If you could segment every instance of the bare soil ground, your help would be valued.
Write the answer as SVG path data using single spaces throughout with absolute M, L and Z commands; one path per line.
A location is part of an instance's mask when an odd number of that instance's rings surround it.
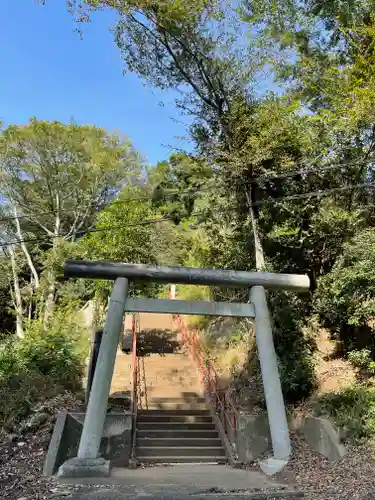
M 346 456 L 337 463 L 330 462 L 310 448 L 303 438 L 293 433 L 293 457 L 281 475 L 291 480 L 306 492 L 306 497 L 310 500 L 375 500 L 375 482 L 374 478 L 375 464 L 375 452 L 374 443 L 368 443 L 362 446 L 348 447 Z M 350 363 L 345 360 L 335 357 L 335 344 L 329 340 L 328 332 L 322 328 L 317 339 L 316 370 L 318 386 L 311 399 L 295 409 L 295 415 L 301 416 L 311 413 L 311 403 L 320 395 L 341 390 L 349 386 L 355 381 L 356 375 Z
M 292 459 L 282 473 L 278 476 L 279 480 L 288 480 L 298 488 L 305 492 L 307 500 L 375 500 L 375 483 L 374 479 L 375 461 L 374 448 L 370 444 L 349 449 L 347 455 L 337 463 L 330 462 L 320 455 L 314 452 L 300 436 L 293 435 L 293 455 Z
M 43 464 L 50 440 L 57 413 L 64 410 L 71 411 L 82 411 L 83 403 L 70 393 L 66 393 L 36 406 L 30 416 L 24 421 L 15 425 L 6 432 L 0 432 L 0 496 L 2 500 L 44 500 L 58 497 L 63 489 L 57 488 L 55 483 L 42 475 Z
M 347 387 L 355 381 L 355 372 L 349 362 L 343 359 L 335 358 L 335 347 L 334 342 L 330 341 L 328 332 L 321 328 L 317 341 L 318 350 L 316 354 L 316 373 L 319 385 L 316 394 L 319 395 L 330 392 L 334 392 Z

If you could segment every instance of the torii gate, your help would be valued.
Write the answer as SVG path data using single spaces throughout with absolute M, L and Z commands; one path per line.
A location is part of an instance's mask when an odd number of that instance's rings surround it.
M 309 291 L 309 276 L 302 275 L 177 267 L 167 267 L 111 262 L 95 262 L 80 260 L 69 260 L 65 262 L 64 273 L 66 277 L 74 277 L 115 280 L 111 295 L 89 400 L 78 451 L 78 456 L 70 461 L 76 468 L 74 475 L 78 476 L 91 475 L 109 475 L 110 463 L 99 457 L 99 449 L 104 427 L 110 388 L 124 313 L 129 312 L 139 312 L 241 317 L 255 318 L 256 339 L 263 383 L 273 450 L 273 457 L 263 462 L 262 468 L 265 472 L 274 473 L 281 469 L 288 462 L 291 452 L 291 446 L 287 421 L 271 327 L 270 317 L 264 289 L 281 289 L 297 291 Z M 250 303 L 230 303 L 226 302 L 149 299 L 132 299 L 127 296 L 130 281 L 152 281 L 161 283 L 229 286 L 250 288 Z

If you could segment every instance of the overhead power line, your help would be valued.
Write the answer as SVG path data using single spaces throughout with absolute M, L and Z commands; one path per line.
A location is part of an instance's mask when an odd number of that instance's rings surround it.
M 268 174 L 261 175 L 253 179 L 252 183 L 264 182 L 292 177 L 299 175 L 307 175 L 332 170 L 353 166 L 358 166 L 362 164 L 371 163 L 375 162 L 375 159 L 365 158 L 364 159 L 351 162 L 342 162 L 338 163 L 334 162 L 319 166 L 303 166 L 297 169 L 291 170 L 285 172 L 268 175 Z
M 55 211 L 51 209 L 52 210 L 41 212 L 37 212 L 23 213 L 16 216 L 13 215 L 0 218 L 0 222 L 7 222 L 18 219 L 30 219 L 36 217 L 55 215 Z M 151 196 L 137 196 L 129 197 L 124 200 L 114 200 L 102 205 L 101 209 L 109 208 L 114 205 L 125 205 L 133 201 L 146 201 L 151 199 Z M 187 190 L 168 190 L 164 193 L 163 197 L 168 197 L 177 194 L 187 194 L 204 191 L 196 188 L 192 188 Z M 60 209 L 60 212 L 66 212 L 71 213 L 73 209 L 69 208 L 64 209 Z M 93 205 L 93 211 L 95 208 Z
M 314 191 L 306 193 L 287 196 L 282 197 L 273 199 L 262 200 L 254 203 L 253 206 L 257 206 L 265 204 L 279 204 L 285 201 L 289 201 L 307 198 L 323 196 L 327 196 L 334 193 L 339 192 L 343 192 L 348 190 L 357 189 L 362 189 L 368 187 L 375 187 L 375 182 L 373 183 L 363 183 L 359 184 L 340 187 L 327 190 L 319 191 Z
M 105 226 L 97 228 L 90 229 L 83 231 L 78 232 L 78 234 L 83 236 L 88 233 L 93 233 L 111 231 L 119 229 L 142 226 L 150 225 L 162 222 L 166 222 L 172 220 L 172 216 L 167 215 L 161 218 L 146 219 L 132 223 L 128 223 L 119 225 L 111 226 Z M 64 239 L 64 235 L 54 236 L 43 238 L 32 238 L 18 239 L 10 241 L 5 242 L 0 244 L 0 248 L 5 248 L 12 245 L 23 243 L 34 243 L 43 242 L 47 243 L 54 239 L 60 238 Z M 192 213 L 191 216 L 195 216 L 199 215 L 199 213 Z M 69 242 L 69 239 L 64 240 Z
M 300 168 L 273 175 L 261 175 L 253 179 L 250 183 L 266 182 L 272 180 L 274 180 L 293 177 L 297 175 L 307 175 L 335 169 L 375 162 L 375 160 L 367 158 L 368 159 L 359 160 L 355 162 L 333 163 L 316 167 L 300 167 Z M 49 216 L 56 213 L 51 209 L 50 211 L 40 212 L 33 212 L 20 214 L 16 216 L 8 216 L 0 218 L 0 222 L 7 222 L 18 219 L 31 219 L 35 217 Z M 103 209 L 116 205 L 125 205 L 133 201 L 146 201 L 151 199 L 151 196 L 148 195 L 129 197 L 124 200 L 117 200 L 111 201 L 103 205 L 102 208 Z M 190 188 L 185 190 L 171 189 L 165 191 L 163 197 L 173 196 L 177 194 L 185 194 L 202 193 L 211 191 L 211 188 L 207 189 L 197 188 Z M 72 212 L 72 208 L 62 209 L 59 212 Z M 267 203 L 269 202 L 265 200 L 257 203 L 255 205 Z M 294 196 L 298 197 L 301 195 L 296 195 Z
M 253 206 L 256 206 L 266 204 L 280 204 L 284 202 L 313 197 L 326 196 L 337 192 L 341 192 L 353 189 L 361 189 L 371 187 L 375 187 L 375 182 L 371 183 L 364 183 L 353 185 L 335 188 L 329 190 L 312 192 L 282 197 L 274 199 L 264 200 L 254 203 Z M 173 217 L 167 215 L 161 218 L 147 219 L 132 223 L 128 223 L 114 226 L 105 226 L 84 231 L 77 233 L 83 235 L 90 233 L 113 231 L 126 228 L 156 224 L 157 223 L 171 221 Z M 63 236 L 54 236 L 46 238 L 38 238 L 18 239 L 0 244 L 0 248 L 5 248 L 11 245 L 23 243 L 35 243 L 42 242 L 47 243 L 51 241 L 51 239 L 58 238 L 63 238 Z M 201 212 L 193 212 L 189 217 L 196 217 L 203 214 Z

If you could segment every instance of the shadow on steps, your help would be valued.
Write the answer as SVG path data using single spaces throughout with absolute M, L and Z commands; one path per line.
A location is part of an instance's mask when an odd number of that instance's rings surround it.
M 137 335 L 137 356 L 148 356 L 151 354 L 156 354 L 163 355 L 173 353 L 178 353 L 180 350 L 180 345 L 176 338 L 176 334 L 172 330 L 162 329 L 142 329 Z
M 195 392 L 181 392 L 180 397 L 165 397 L 151 398 L 150 405 L 150 409 L 168 409 L 185 410 L 189 409 L 191 410 L 206 409 L 207 405 L 202 395 Z

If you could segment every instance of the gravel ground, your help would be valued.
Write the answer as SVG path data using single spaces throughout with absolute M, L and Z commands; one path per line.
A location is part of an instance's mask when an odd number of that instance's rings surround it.
M 375 500 L 375 450 L 368 445 L 364 445 L 350 449 L 344 458 L 336 463 L 330 462 L 312 450 L 301 437 L 293 435 L 293 458 L 278 478 L 294 483 L 297 488 L 305 491 L 305 497 L 309 500 Z
M 49 444 L 57 412 L 65 410 L 76 411 L 82 408 L 82 404 L 72 395 L 67 393 L 35 407 L 31 415 L 23 422 L 0 434 L 0 499 L 5 500 L 44 500 L 61 496 L 54 482 L 42 475 L 42 470 L 45 457 Z
M 42 476 L 42 468 L 57 412 L 62 410 L 75 411 L 82 409 L 82 404 L 70 394 L 65 394 L 37 407 L 28 419 L 6 433 L 0 434 L 0 496 L 2 500 L 44 500 L 56 498 L 69 498 L 72 493 L 80 491 L 80 487 L 57 486 L 55 482 Z M 292 459 L 282 473 L 274 478 L 277 481 L 289 483 L 291 487 L 304 491 L 306 500 L 375 500 L 375 452 L 368 444 L 351 449 L 339 463 L 331 463 L 312 451 L 303 439 L 294 434 L 293 439 L 294 453 Z

